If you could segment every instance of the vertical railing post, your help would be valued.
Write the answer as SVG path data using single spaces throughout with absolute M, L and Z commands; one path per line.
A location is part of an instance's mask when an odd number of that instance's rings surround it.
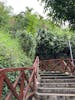
M 24 92 L 23 94 L 24 88 L 24 71 L 21 72 L 22 74 L 20 81 L 21 81 L 20 86 L 20 95 L 19 96 L 21 100 L 23 100 L 23 96 Z
M 36 74 L 34 70 L 33 81 L 33 86 L 35 92 L 36 89 Z
M 74 67 L 73 57 L 73 54 L 71 45 L 70 38 L 69 40 L 69 47 L 70 51 L 71 61 Z
M 1 100 L 3 87 L 4 83 L 4 75 L 0 75 L 0 100 Z
M 39 63 L 39 57 L 36 57 L 36 59 L 33 66 L 34 68 L 34 77 L 33 75 L 34 79 L 34 90 L 36 90 L 37 86 L 36 82 L 37 82 L 38 75 Z

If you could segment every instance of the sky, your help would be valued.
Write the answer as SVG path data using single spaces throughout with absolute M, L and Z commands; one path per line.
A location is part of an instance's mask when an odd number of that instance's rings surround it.
M 5 3 L 8 5 L 9 7 L 9 5 L 13 7 L 14 11 L 15 14 L 16 12 L 16 14 L 22 11 L 25 11 L 26 6 L 27 7 L 35 9 L 34 10 L 34 12 L 38 12 L 40 15 L 45 16 L 44 11 L 43 5 L 39 4 L 41 3 L 36 0 L 0 0 L 1 1 L 7 2 Z

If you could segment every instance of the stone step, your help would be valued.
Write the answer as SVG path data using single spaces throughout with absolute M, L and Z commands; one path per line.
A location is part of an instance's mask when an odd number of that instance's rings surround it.
M 47 88 L 45 87 L 50 88 L 52 87 L 53 88 L 59 87 L 57 88 L 62 87 L 65 88 L 63 87 L 70 88 L 68 87 L 72 88 L 75 88 L 75 83 L 38 83 L 37 85 L 38 87 L 42 87 Z
M 39 96 L 64 96 L 71 97 L 75 97 L 75 94 L 71 93 L 42 93 L 36 92 L 35 94 Z M 74 100 L 75 100 L 75 99 L 74 98 Z
M 48 71 L 40 71 L 39 74 L 64 74 L 66 73 L 58 72 L 52 71 L 54 72 Z
M 66 94 L 64 93 L 69 94 L 75 94 L 75 88 L 65 88 L 67 87 L 63 88 L 59 87 L 61 88 L 56 87 L 58 88 L 48 88 L 38 87 L 37 90 L 39 93 L 55 93 Z
M 37 96 L 36 100 L 75 100 L 75 94 L 68 94 L 56 93 L 40 93 L 36 92 L 36 98 Z
M 35 99 L 38 100 L 75 100 L 75 76 L 68 73 L 62 73 L 58 71 L 54 72 L 56 71 L 40 71 L 39 74 L 40 79 L 38 83 L 37 81 L 37 88 L 36 93 L 35 93 L 37 98 Z
M 41 72 L 38 74 L 53 74 L 51 75 L 56 74 L 61 75 L 59 74 L 63 75 L 66 73 L 55 73 L 45 72 Z
M 43 79 L 75 79 L 75 76 L 40 76 L 42 80 Z
M 54 83 L 56 82 L 60 83 L 71 82 L 75 82 L 75 79 L 40 79 L 40 83 L 52 83 L 50 82 Z
M 40 74 L 40 76 L 68 76 L 70 75 L 64 74 Z

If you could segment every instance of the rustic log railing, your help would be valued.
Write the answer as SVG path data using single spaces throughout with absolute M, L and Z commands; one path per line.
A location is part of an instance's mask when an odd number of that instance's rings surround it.
M 53 71 L 58 71 L 65 72 L 74 73 L 75 71 L 75 65 L 74 66 L 71 59 L 51 59 L 49 60 L 41 60 L 39 66 L 40 64 L 39 68 L 40 66 L 40 70 L 44 70 Z M 75 59 L 72 61 L 75 63 Z
M 33 96 L 36 88 L 36 84 L 37 74 L 37 70 L 39 63 L 39 58 L 37 57 L 32 67 L 26 68 L 8 68 L 0 69 L 0 100 L 2 100 L 2 94 L 4 86 L 4 83 L 6 83 L 8 87 L 8 88 L 10 91 L 9 92 L 4 99 L 5 100 L 12 100 L 12 96 L 13 96 L 18 100 L 22 100 L 24 99 L 22 98 L 27 99 L 32 96 Z M 9 73 L 10 72 L 19 72 L 19 76 L 17 77 L 13 83 L 12 84 L 9 78 L 8 79 L 7 73 Z M 29 74 L 30 72 L 29 80 L 28 77 L 26 74 L 26 72 L 27 70 Z M 19 92 L 17 92 L 16 87 L 17 89 L 17 85 L 19 88 Z

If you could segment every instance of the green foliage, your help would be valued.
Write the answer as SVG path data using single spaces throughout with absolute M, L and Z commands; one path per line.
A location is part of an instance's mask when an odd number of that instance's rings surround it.
M 19 40 L 20 46 L 21 44 L 22 49 L 26 54 L 28 57 L 32 59 L 33 62 L 35 54 L 36 42 L 36 36 L 32 35 L 32 34 L 25 31 L 20 31 L 16 33 L 16 38 L 20 39 Z
M 38 34 L 37 40 L 38 40 L 37 50 L 36 51 L 36 56 L 37 54 L 40 58 L 41 59 L 45 59 L 43 58 L 47 59 L 51 57 L 52 55 L 53 50 L 52 52 L 52 50 L 54 45 L 53 41 L 54 35 L 53 34 L 48 32 L 44 30 L 40 30 Z
M 14 67 L 18 67 L 23 65 L 24 67 L 25 63 L 27 65 L 30 61 L 31 64 L 31 60 L 28 59 L 28 57 L 26 57 L 24 52 L 22 50 L 19 44 L 17 39 L 11 39 L 11 37 L 8 33 L 4 34 L 6 33 L 2 31 L 0 31 L 0 68 L 8 67 L 12 67 L 10 66 Z M 27 60 L 29 60 L 29 61 L 27 64 Z
M 32 32 L 33 34 L 36 33 L 37 29 L 38 19 L 36 15 L 31 13 L 32 12 L 26 11 L 25 16 L 25 18 L 27 22 L 26 30 L 29 32 Z
M 17 31 L 21 31 L 26 30 L 28 32 L 32 32 L 30 33 L 35 34 L 37 30 L 38 19 L 36 15 L 37 14 L 32 14 L 31 11 L 30 13 L 28 9 L 26 12 L 22 12 L 17 15 L 13 16 L 10 21 L 10 26 L 11 24 L 10 30 L 14 31 L 12 32 L 19 30 Z M 13 22 L 12 20 L 13 18 Z
M 11 7 L 7 7 L 3 2 L 0 2 L 0 28 L 2 28 L 7 27 L 7 26 L 9 22 L 10 15 L 9 15 L 11 11 L 12 8 Z
M 65 31 L 63 30 L 59 31 L 61 29 L 57 28 L 59 29 L 57 32 L 56 30 L 54 34 L 54 31 L 50 30 L 52 31 L 48 30 L 49 31 L 45 30 L 41 30 L 38 32 L 37 41 L 38 45 L 37 43 L 36 54 L 37 55 L 41 58 L 39 59 L 46 59 L 55 58 L 53 59 L 58 58 L 66 58 L 70 57 L 69 45 L 68 44 L 68 37 L 69 37 L 71 38 L 71 42 L 73 50 L 73 54 L 75 49 L 73 48 L 75 48 L 74 43 L 74 37 L 71 37 L 72 36 L 75 34 L 66 30 Z M 54 30 L 58 29 L 56 28 L 56 26 Z M 74 57 L 75 59 L 75 56 Z
M 59 19 L 61 21 L 59 22 L 66 21 L 68 20 L 70 24 L 70 26 L 73 28 L 71 29 L 75 29 L 75 0 L 40 0 L 45 3 L 45 10 L 48 10 L 49 12 L 49 14 L 47 14 L 55 20 L 53 21 L 57 21 L 57 23 Z

